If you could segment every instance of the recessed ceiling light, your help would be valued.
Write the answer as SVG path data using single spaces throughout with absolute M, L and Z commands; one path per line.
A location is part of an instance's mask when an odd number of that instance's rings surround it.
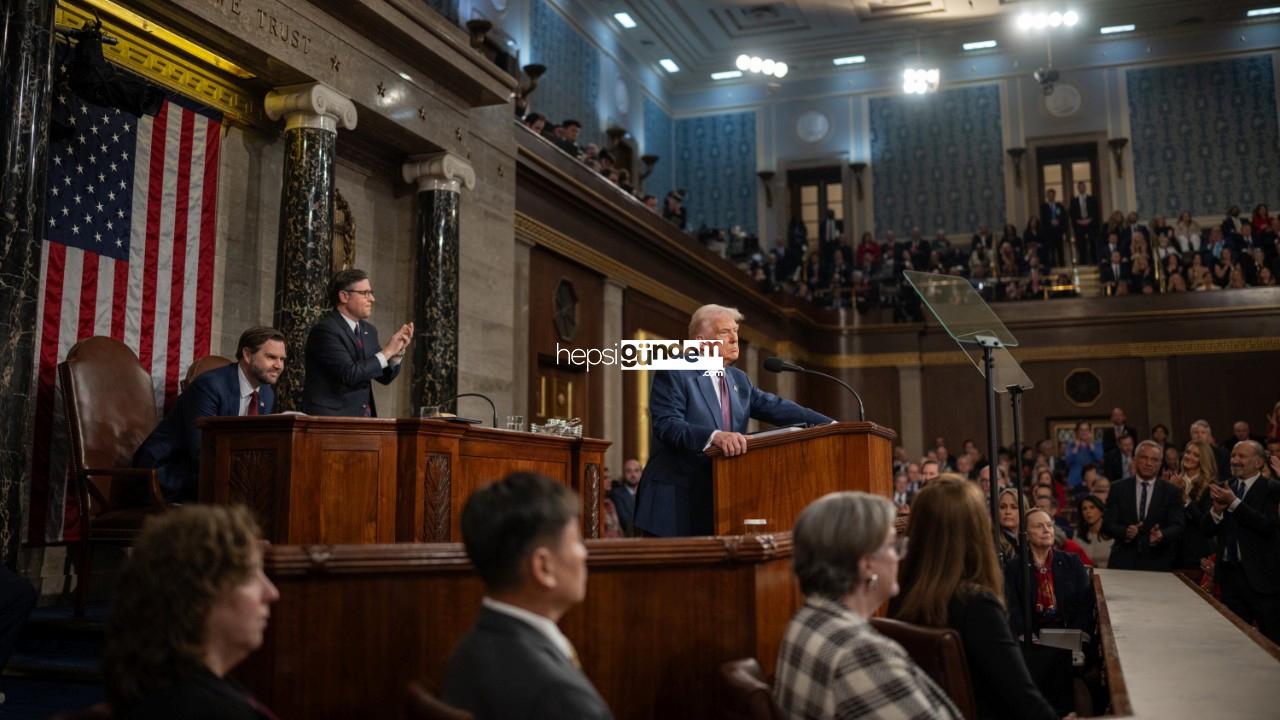
M 659 60 L 659 64 L 669 73 L 675 73 L 679 72 L 679 67 L 671 58 L 663 58 Z
M 627 12 L 619 12 L 614 14 L 615 20 L 625 29 L 632 29 L 638 26 L 633 18 Z
M 1131 24 L 1108 26 L 1100 28 L 1099 32 L 1104 35 L 1122 33 L 1134 31 L 1137 25 Z
M 854 55 L 852 56 L 848 56 L 836 58 L 832 60 L 833 65 L 839 66 L 866 63 L 866 58 L 862 55 Z
M 1264 8 L 1252 9 L 1247 12 L 1247 17 L 1256 17 L 1270 15 L 1280 14 L 1280 7 L 1270 7 Z
M 398 72 L 399 77 L 406 81 L 410 81 L 413 79 L 407 73 L 403 72 Z
M 728 71 L 716 72 L 710 75 L 711 79 L 716 80 L 722 80 L 739 78 L 743 75 L 742 71 L 736 70 L 732 70 Z
M 962 47 L 965 51 L 969 51 L 992 48 L 997 47 L 997 40 L 987 40 L 983 41 L 964 43 Z

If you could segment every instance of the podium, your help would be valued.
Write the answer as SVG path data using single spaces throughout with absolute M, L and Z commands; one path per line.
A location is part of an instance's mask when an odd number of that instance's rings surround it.
M 538 472 L 576 491 L 582 503 L 580 521 L 584 537 L 595 538 L 603 536 L 603 455 L 610 443 L 600 439 L 564 437 L 494 429 L 442 420 L 327 417 L 277 414 L 264 416 L 200 418 L 202 441 L 199 496 L 202 503 L 243 503 L 253 510 L 269 542 L 291 545 L 461 541 L 458 521 L 465 501 L 473 491 L 514 471 Z
M 713 465 L 714 525 L 716 535 L 736 535 L 744 532 L 744 520 L 763 519 L 768 522 L 763 531 L 771 533 L 790 531 L 797 516 L 811 502 L 828 493 L 847 490 L 858 490 L 887 497 L 892 496 L 892 443 L 896 436 L 894 431 L 869 422 L 842 422 L 748 439 L 748 452 L 735 457 L 725 457 L 718 448 L 712 447 L 708 452 Z

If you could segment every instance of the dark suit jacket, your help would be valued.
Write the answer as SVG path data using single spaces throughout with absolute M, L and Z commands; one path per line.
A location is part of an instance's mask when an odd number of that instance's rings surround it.
M 1131 540 L 1125 541 L 1126 526 L 1138 522 L 1135 477 L 1129 477 L 1112 484 L 1104 513 L 1103 528 L 1110 536 L 1115 538 L 1108 564 L 1108 569 L 1150 570 L 1159 571 L 1171 570 L 1177 557 L 1177 550 L 1185 523 L 1185 513 L 1180 491 L 1168 482 L 1158 479 L 1154 481 L 1146 515 L 1137 535 Z M 1158 544 L 1150 546 L 1149 531 L 1158 523 L 1165 538 Z
M 1225 559 L 1228 532 L 1234 530 L 1246 578 L 1253 591 L 1262 594 L 1280 594 L 1280 518 L 1277 514 L 1280 507 L 1280 482 L 1260 476 L 1252 484 L 1236 510 L 1225 512 L 1222 522 L 1215 522 L 1207 512 L 1202 520 L 1205 536 L 1217 538 L 1217 562 L 1222 563 Z
M 643 473 L 637 498 L 635 521 L 636 528 L 658 536 L 708 535 L 713 533 L 713 503 L 711 483 L 711 460 L 702 453 L 712 433 L 717 430 L 745 432 L 750 418 L 756 418 L 780 426 L 804 422 L 818 424 L 831 422 L 830 418 L 754 387 L 745 372 L 731 366 L 726 369 L 730 389 L 731 428 L 722 427 L 717 379 L 704 376 L 700 371 L 655 371 L 650 391 L 651 455 Z
M 1010 628 L 1008 617 L 993 595 L 983 594 L 956 595 L 948 604 L 948 625 L 959 633 L 963 643 L 973 685 L 978 718 L 1056 719 L 1060 717 L 1036 687 Z
M 1122 478 L 1127 475 L 1123 470 L 1123 459 L 1118 447 L 1113 446 L 1112 450 L 1106 453 L 1103 460 L 1103 466 L 1102 470 L 1108 479 L 1117 478 Z M 1134 457 L 1130 456 L 1130 468 Z
M 343 316 L 337 310 L 331 310 L 320 318 L 309 333 L 305 351 L 305 373 L 302 410 L 307 414 L 326 416 L 364 416 L 367 404 L 370 416 L 377 416 L 371 386 L 372 379 L 387 385 L 398 375 L 400 365 L 390 363 L 383 369 L 375 355 L 381 350 L 376 329 L 371 323 L 362 320 L 357 327 L 362 333 L 363 351 L 358 350 L 354 335 Z
M 268 720 L 268 716 L 251 702 L 249 694 L 236 682 L 228 678 L 220 678 L 203 669 L 190 676 L 182 679 L 172 685 L 153 691 L 139 704 L 115 711 L 114 717 L 123 720 L 156 720 L 176 718 L 195 720 Z
M 1061 202 L 1056 201 L 1051 204 L 1047 202 L 1040 204 L 1041 234 L 1047 239 L 1054 239 L 1062 237 L 1067 231 L 1069 219 L 1066 209 Z M 1055 210 L 1058 223 L 1056 227 L 1051 223 L 1055 218 Z
M 443 702 L 472 713 L 476 720 L 612 719 L 610 710 L 585 675 L 566 658 L 546 636 L 521 620 L 482 606 L 475 625 L 454 650 L 446 669 L 442 693 Z
M 239 414 L 240 391 L 238 362 L 203 373 L 195 379 L 136 452 L 133 459 L 134 467 L 157 469 L 160 483 L 167 499 L 172 502 L 195 499 L 198 493 L 199 461 L 201 446 L 201 434 L 195 423 L 198 418 L 216 416 L 235 416 Z M 259 386 L 259 414 L 268 414 L 274 410 L 274 390 L 269 384 Z
M 1096 636 L 1095 609 L 1095 597 L 1088 573 L 1079 557 L 1071 553 L 1053 550 L 1051 554 L 1054 593 L 1058 616 L 1062 627 L 1080 630 Z M 1021 556 L 1014 555 L 1005 565 L 1005 582 L 1006 600 L 1010 616 L 1010 624 L 1015 636 L 1024 633 Z M 1034 605 L 1036 581 L 1032 576 L 1032 600 Z M 1033 629 L 1038 631 L 1041 626 L 1037 623 Z
M 1098 200 L 1093 195 L 1086 195 L 1085 203 L 1088 214 L 1087 219 L 1089 223 L 1087 228 L 1088 236 L 1095 234 L 1100 224 Z M 1079 237 L 1080 228 L 1076 223 L 1083 218 L 1080 211 L 1079 196 L 1072 196 L 1069 201 L 1069 216 L 1071 220 L 1071 226 L 1074 234 Z
M 1116 431 L 1112 425 L 1108 424 L 1103 430 L 1102 438 L 1104 447 L 1104 452 L 1110 452 L 1116 448 L 1118 439 Z M 1134 438 L 1135 447 L 1140 440 L 1135 429 L 1126 423 L 1123 427 L 1127 436 Z M 1110 272 L 1110 262 L 1106 263 L 1107 272 Z M 1109 478 L 1118 478 L 1122 476 L 1109 476 Z
M 622 483 L 615 483 L 610 491 L 609 496 L 613 503 L 623 530 L 627 534 L 631 533 L 634 522 L 635 503 L 637 496 L 628 491 Z

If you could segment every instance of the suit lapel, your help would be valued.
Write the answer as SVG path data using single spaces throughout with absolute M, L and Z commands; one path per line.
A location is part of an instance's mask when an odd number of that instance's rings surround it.
M 689 371 L 695 373 L 695 381 L 715 425 L 718 429 L 725 430 L 722 426 L 721 406 L 717 397 L 718 391 L 716 378 L 702 375 L 696 371 Z
M 339 332 L 340 336 L 344 338 L 344 345 L 347 347 L 353 358 L 358 360 L 363 359 L 355 342 L 355 335 L 348 324 L 346 319 L 336 309 L 331 312 L 331 321 Z M 361 327 L 358 322 L 357 330 Z

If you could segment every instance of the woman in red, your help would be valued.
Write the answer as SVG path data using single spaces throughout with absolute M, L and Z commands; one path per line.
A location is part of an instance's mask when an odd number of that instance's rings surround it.
M 1029 551 L 1033 562 L 1031 577 L 1032 605 L 1031 631 L 1035 633 L 1046 627 L 1078 629 L 1090 635 L 1094 634 L 1094 596 L 1088 575 L 1079 557 L 1072 553 L 1054 550 L 1054 521 L 1046 511 L 1037 508 L 1030 511 L 1026 517 Z M 1016 636 L 1026 632 L 1022 609 L 1022 574 L 1016 564 L 1010 563 L 1006 568 L 1006 586 L 1011 625 Z
M 1251 220 L 1251 224 L 1255 234 L 1257 234 L 1270 227 L 1272 222 L 1268 206 L 1261 203 L 1255 207 Z

